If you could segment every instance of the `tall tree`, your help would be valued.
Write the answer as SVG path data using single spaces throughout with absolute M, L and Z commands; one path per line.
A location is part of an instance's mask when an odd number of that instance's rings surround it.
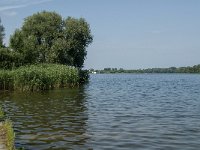
M 48 56 L 49 51 L 53 44 L 54 40 L 58 38 L 61 34 L 62 30 L 62 17 L 56 13 L 54 12 L 50 12 L 42 11 L 44 12 L 33 14 L 33 15 L 26 18 L 23 25 L 21 29 L 17 29 L 13 35 L 10 40 L 10 46 L 15 50 L 23 54 L 24 57 L 26 61 L 29 61 L 29 63 L 38 62 L 47 62 Z
M 83 67 L 84 61 L 87 54 L 86 48 L 87 48 L 89 44 L 93 41 L 93 37 L 92 37 L 89 25 L 83 18 L 77 19 L 69 17 L 64 21 L 64 33 L 67 43 L 68 54 L 72 59 L 72 65 L 80 68 Z
M 3 40 L 5 35 L 4 30 L 5 30 L 3 25 L 1 23 L 1 17 L 0 19 L 0 47 L 4 47 Z
M 35 63 L 43 62 L 58 63 L 75 66 L 80 68 L 82 67 L 87 53 L 86 48 L 92 41 L 92 37 L 89 25 L 83 18 L 79 19 L 75 19 L 70 17 L 64 20 L 60 15 L 54 12 L 48 12 L 44 11 L 39 13 L 34 14 L 26 18 L 23 25 L 21 29 L 16 30 L 16 31 L 13 35 L 10 40 L 10 46 L 15 50 L 23 54 L 23 55 L 26 60 L 30 60 L 29 63 L 37 62 Z

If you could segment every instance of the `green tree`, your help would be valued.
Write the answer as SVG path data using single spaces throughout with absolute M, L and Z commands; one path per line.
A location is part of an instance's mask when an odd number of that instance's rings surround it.
M 23 25 L 21 29 L 16 30 L 14 34 L 11 36 L 10 43 L 11 48 L 16 51 L 22 54 L 24 58 L 27 62 L 24 63 L 38 63 L 42 62 L 53 63 L 59 63 L 74 66 L 79 68 L 83 67 L 84 61 L 87 54 L 86 47 L 92 42 L 92 38 L 90 29 L 89 25 L 83 18 L 77 19 L 70 17 L 64 20 L 60 15 L 54 12 L 48 12 L 44 11 L 32 15 L 26 18 Z
M 77 19 L 69 17 L 64 21 L 64 35 L 66 39 L 67 43 L 67 49 L 68 53 L 67 53 L 71 59 L 70 62 L 71 60 L 72 65 L 80 68 L 83 67 L 84 61 L 87 54 L 86 48 L 87 48 L 89 44 L 93 41 L 93 37 L 92 37 L 89 25 L 83 18 Z
M 49 51 L 53 44 L 54 40 L 61 36 L 62 30 L 62 17 L 56 13 L 54 12 L 50 12 L 42 11 L 44 12 L 33 14 L 33 15 L 26 18 L 23 25 L 21 29 L 17 29 L 13 35 L 10 40 L 10 46 L 15 50 L 23 54 L 24 57 L 27 62 L 28 59 L 29 63 L 32 63 L 47 62 L 48 56 Z
M 0 47 L 4 47 L 3 40 L 5 35 L 4 30 L 5 30 L 3 25 L 1 23 L 1 18 L 0 20 Z

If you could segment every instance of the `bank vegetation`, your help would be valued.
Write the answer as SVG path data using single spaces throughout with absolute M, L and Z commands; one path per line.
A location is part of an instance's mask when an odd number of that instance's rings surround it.
M 3 42 L 4 32 L 4 26 L 0 24 L 0 90 L 11 90 L 32 91 L 47 90 L 62 87 L 70 87 L 77 86 L 88 81 L 89 75 L 88 71 L 83 71 L 84 62 L 87 55 L 87 51 L 86 48 L 92 43 L 93 39 L 89 25 L 84 18 L 79 18 L 79 19 L 71 17 L 63 18 L 55 12 L 42 11 L 25 18 L 24 22 L 21 28 L 17 29 L 10 38 L 10 42 L 8 47 L 5 46 Z

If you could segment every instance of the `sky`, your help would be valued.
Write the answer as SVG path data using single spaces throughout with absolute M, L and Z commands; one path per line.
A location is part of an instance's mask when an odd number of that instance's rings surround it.
M 54 11 L 60 14 L 64 18 L 70 16 L 78 18 L 83 17 L 90 25 L 94 39 L 92 44 L 87 49 L 88 54 L 85 63 L 85 68 L 88 69 L 92 68 L 97 69 L 101 69 L 109 67 L 113 68 L 136 69 L 159 67 L 169 67 L 173 66 L 177 67 L 184 66 L 192 66 L 200 63 L 200 0 L 33 0 L 0 0 L 0 16 L 5 29 L 6 36 L 5 41 L 6 45 L 8 45 L 10 36 L 16 29 L 22 26 L 24 18 L 33 14 L 44 10 L 49 11 Z

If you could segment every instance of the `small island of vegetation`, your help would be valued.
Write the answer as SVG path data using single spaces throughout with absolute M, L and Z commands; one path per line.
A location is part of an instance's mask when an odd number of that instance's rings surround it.
M 10 42 L 8 48 L 3 44 L 4 32 L 4 26 L 0 24 L 0 90 L 12 90 L 31 91 L 46 90 L 61 87 L 75 86 L 87 81 L 89 76 L 87 71 L 82 70 L 87 53 L 86 49 L 93 40 L 89 24 L 83 18 L 77 19 L 70 17 L 63 19 L 60 15 L 55 12 L 42 11 L 25 18 L 22 28 L 16 30 L 10 38 Z

